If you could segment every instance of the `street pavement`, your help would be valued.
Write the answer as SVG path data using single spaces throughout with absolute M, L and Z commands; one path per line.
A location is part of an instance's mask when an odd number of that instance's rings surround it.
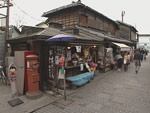
M 8 103 L 8 101 L 12 100 L 16 98 L 18 98 L 18 97 L 12 98 L 11 91 L 10 87 L 8 86 L 0 85 L 0 113 L 27 113 L 33 110 L 33 109 L 40 108 L 42 106 L 49 104 L 49 103 L 54 101 L 58 99 L 56 97 L 45 94 L 42 94 L 44 95 L 40 98 L 36 99 L 28 99 L 25 95 L 23 96 L 19 96 L 19 99 L 21 99 L 24 103 L 14 107 L 11 107 Z
M 135 73 L 135 68 L 133 62 L 129 67 L 128 72 L 113 70 L 106 73 L 100 73 L 88 84 L 80 88 L 80 90 L 79 90 L 74 93 L 67 96 L 67 100 L 69 104 L 64 103 L 62 99 L 57 101 L 55 101 L 48 105 L 39 109 L 35 110 L 34 113 L 150 113 L 150 55 L 145 62 L 144 60 L 138 74 Z
M 20 99 L 24 101 L 24 103 L 15 107 L 11 107 L 6 101 L 11 100 L 11 92 L 10 87 L 6 86 L 0 85 L 0 113 L 150 113 L 150 55 L 145 62 L 144 60 L 140 69 L 137 75 L 135 71 L 134 63 L 131 63 L 129 67 L 127 72 L 122 71 L 117 71 L 116 69 L 109 71 L 105 73 L 100 73 L 96 72 L 96 76 L 95 76 L 94 80 L 92 80 L 87 84 L 81 87 L 76 90 L 67 90 L 67 99 L 65 102 L 62 96 L 58 97 L 52 96 L 48 94 L 44 93 L 42 97 L 38 99 L 33 99 L 35 100 L 28 99 L 24 96 L 19 97 Z

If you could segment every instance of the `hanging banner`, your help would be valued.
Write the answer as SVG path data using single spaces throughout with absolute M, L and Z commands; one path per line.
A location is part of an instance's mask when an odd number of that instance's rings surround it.
M 48 66 L 49 70 L 48 68 L 49 74 L 49 78 L 54 79 L 54 72 L 55 74 L 54 69 L 54 59 L 55 61 L 54 56 L 54 50 L 53 49 L 49 49 L 49 55 L 48 62 Z
M 59 56 L 55 56 L 55 64 L 58 65 L 59 63 Z
M 67 61 L 70 61 L 71 59 L 71 50 L 67 50 Z
M 65 70 L 62 68 L 63 69 L 59 69 L 59 72 L 58 79 L 64 79 L 65 74 Z
M 80 71 L 83 71 L 84 69 L 84 65 L 82 64 L 80 64 Z
M 76 50 L 78 53 L 81 52 L 81 46 L 76 46 Z
M 91 72 L 90 67 L 86 62 L 85 65 L 89 72 Z

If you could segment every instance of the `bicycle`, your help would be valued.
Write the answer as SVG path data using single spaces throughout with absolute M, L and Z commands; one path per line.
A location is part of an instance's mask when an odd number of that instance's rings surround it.
M 6 78 L 5 74 L 3 70 L 3 66 L 0 66 L 0 79 L 4 85 L 7 85 L 7 76 Z

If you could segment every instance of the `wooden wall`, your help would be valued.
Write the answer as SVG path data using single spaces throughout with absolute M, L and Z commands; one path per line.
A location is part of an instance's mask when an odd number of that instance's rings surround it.
M 133 41 L 137 41 L 136 37 L 136 33 L 133 31 L 131 31 L 131 40 Z
M 81 13 L 85 13 L 83 14 L 87 15 L 88 21 L 88 27 L 94 28 L 100 30 L 104 31 L 113 35 L 115 34 L 115 32 L 117 29 L 113 22 L 112 22 L 103 16 L 101 15 L 97 15 L 99 14 L 93 13 L 91 10 L 90 12 L 87 8 L 87 10 L 81 10 Z M 80 23 L 82 22 L 81 20 Z
M 50 22 L 54 22 L 59 23 L 65 25 L 65 27 L 71 27 L 77 25 L 78 21 L 77 17 L 78 19 L 77 11 L 73 10 L 69 11 L 71 10 L 67 11 L 60 12 L 50 17 L 49 17 L 48 21 Z
M 120 29 L 116 32 L 116 35 L 119 37 L 121 37 L 125 39 L 130 40 L 130 27 L 124 26 L 125 25 L 120 25 Z
M 78 8 L 76 9 L 70 9 L 65 11 L 61 11 L 50 16 L 48 20 L 48 22 L 54 22 L 62 24 L 66 27 L 72 27 L 76 25 L 87 27 L 93 28 L 96 29 L 103 31 L 104 31 L 113 35 L 115 35 L 116 30 L 117 30 L 116 26 L 113 22 L 106 18 L 101 15 L 99 15 L 88 10 L 89 9 L 83 8 Z

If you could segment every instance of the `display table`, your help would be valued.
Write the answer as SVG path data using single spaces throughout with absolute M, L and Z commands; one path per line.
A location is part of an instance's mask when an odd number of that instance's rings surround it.
M 80 74 L 70 77 L 65 78 L 73 83 L 72 84 L 72 85 L 77 86 L 81 86 L 85 84 L 89 81 L 94 77 L 94 72 L 87 72 L 85 73 Z

